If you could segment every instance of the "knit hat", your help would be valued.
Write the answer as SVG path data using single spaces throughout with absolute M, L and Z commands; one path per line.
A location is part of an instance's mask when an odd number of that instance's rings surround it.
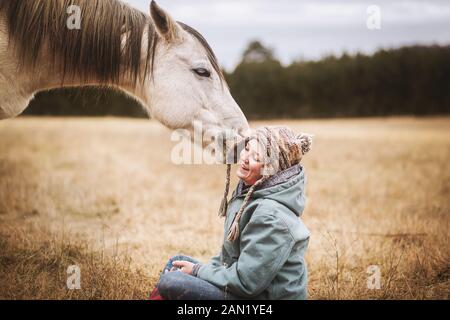
M 303 133 L 295 134 L 289 127 L 283 126 L 272 126 L 268 127 L 262 127 L 255 130 L 250 136 L 245 139 L 245 145 L 252 139 L 256 139 L 259 147 L 259 152 L 263 159 L 262 177 L 253 185 L 249 189 L 228 233 L 227 240 L 234 241 L 239 235 L 239 223 L 241 216 L 253 193 L 258 187 L 276 173 L 282 171 L 300 163 L 304 155 L 310 151 L 312 144 L 312 139 L 313 135 Z M 226 216 L 228 205 L 227 199 L 229 191 L 231 169 L 231 165 L 227 164 L 226 185 L 222 202 L 219 211 L 219 216 L 223 217 Z

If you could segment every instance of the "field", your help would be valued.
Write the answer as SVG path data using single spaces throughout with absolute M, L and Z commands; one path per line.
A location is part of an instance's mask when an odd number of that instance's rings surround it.
M 218 165 L 174 165 L 169 157 L 175 143 L 170 140 L 170 131 L 154 121 L 107 118 L 20 118 L 0 122 L 0 299 L 146 299 L 158 279 L 158 275 L 168 258 L 180 252 L 205 261 L 219 251 L 222 237 L 222 221 L 217 214 L 225 182 L 225 167 Z M 450 167 L 450 117 L 420 118 L 394 118 L 253 122 L 252 127 L 269 124 L 287 124 L 296 130 L 315 134 L 315 143 L 311 152 L 303 159 L 308 179 L 307 190 L 308 202 L 302 219 L 312 232 L 307 257 L 309 272 L 309 294 L 311 299 L 450 299 Z M 81 290 L 68 290 L 66 284 L 69 265 L 78 265 L 81 271 Z M 379 268 L 381 283 L 379 290 L 368 285 L 374 279 L 371 273 Z

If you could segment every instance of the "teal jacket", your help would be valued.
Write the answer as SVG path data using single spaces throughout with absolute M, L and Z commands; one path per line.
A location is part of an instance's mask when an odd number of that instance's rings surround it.
M 224 229 L 224 240 L 220 254 L 214 257 L 207 264 L 198 264 L 194 270 L 194 275 L 211 283 L 234 295 L 248 299 L 307 299 L 307 269 L 304 258 L 308 244 L 310 233 L 300 218 L 306 203 L 305 188 L 306 178 L 303 166 L 296 165 L 273 176 L 256 190 L 241 217 L 240 224 L 240 237 L 233 242 L 225 239 L 235 215 L 241 207 L 246 193 L 243 189 L 243 182 L 240 181 L 229 203 Z

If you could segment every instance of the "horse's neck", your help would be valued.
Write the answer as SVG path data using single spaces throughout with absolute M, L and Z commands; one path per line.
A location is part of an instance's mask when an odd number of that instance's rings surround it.
M 41 62 L 36 69 L 33 75 L 29 75 L 29 78 L 33 79 L 32 84 L 34 92 L 59 88 L 66 87 L 98 86 L 116 88 L 139 100 L 145 104 L 146 102 L 142 86 L 139 82 L 135 83 L 130 77 L 122 77 L 116 82 L 105 82 L 98 79 L 93 75 L 88 78 L 82 77 L 80 75 L 74 74 L 65 75 L 62 69 L 56 65 L 53 64 L 52 59 L 47 58 L 45 52 L 40 59 Z
M 76 74 L 72 75 L 64 75 L 63 71 L 48 63 L 51 60 L 44 57 L 43 62 L 44 68 L 38 67 L 39 76 L 33 83 L 35 93 L 38 91 L 48 90 L 65 87 L 65 88 L 70 87 L 97 86 L 114 88 L 122 91 L 138 100 L 143 104 L 147 104 L 146 98 L 144 94 L 143 88 L 140 82 L 136 83 L 130 78 L 120 78 L 118 82 L 110 83 L 98 80 L 94 75 L 88 79 L 82 78 Z M 48 73 L 44 70 L 53 70 Z
M 135 85 L 131 79 L 121 79 L 116 83 L 103 83 L 94 77 L 87 79 L 83 79 L 77 75 L 64 77 L 64 72 L 54 65 L 51 59 L 47 57 L 44 51 L 36 64 L 36 68 L 32 70 L 27 68 L 21 68 L 19 73 L 19 63 L 17 56 L 8 44 L 7 27 L 5 22 L 0 14 L 0 119 L 10 118 L 18 115 L 23 112 L 28 105 L 30 101 L 37 92 L 47 90 L 64 87 L 75 87 L 92 85 L 93 86 L 98 85 L 115 87 L 134 97 L 142 103 L 146 105 L 146 102 L 141 85 Z
M 27 74 L 17 72 L 17 63 L 15 55 L 10 52 L 8 45 L 8 40 L 6 23 L 0 14 L 0 119 L 4 119 L 13 117 L 21 113 L 26 107 L 33 96 L 33 91 Z

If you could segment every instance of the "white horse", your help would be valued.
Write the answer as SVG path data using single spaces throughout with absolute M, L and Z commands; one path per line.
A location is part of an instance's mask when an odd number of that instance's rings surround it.
M 225 129 L 235 129 L 241 136 L 250 128 L 243 113 L 231 95 L 215 56 L 205 39 L 194 29 L 180 22 L 175 21 L 152 0 L 149 16 L 116 0 L 0 0 L 0 119 L 12 118 L 22 113 L 37 92 L 54 88 L 92 85 L 114 87 L 127 93 L 139 101 L 151 117 L 172 129 L 181 128 L 193 131 L 195 121 L 202 124 L 203 133 L 221 132 Z M 80 13 L 80 28 L 70 28 L 68 24 L 71 12 Z

